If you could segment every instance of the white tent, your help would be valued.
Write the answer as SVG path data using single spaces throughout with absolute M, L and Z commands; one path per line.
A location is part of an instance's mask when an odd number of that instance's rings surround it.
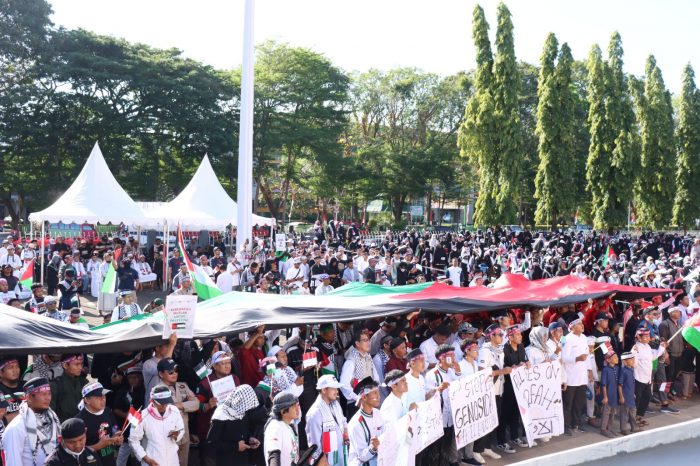
M 80 173 L 73 183 L 56 202 L 49 207 L 39 212 L 35 212 L 29 215 L 29 221 L 34 222 L 92 223 L 111 224 L 127 223 L 139 224 L 143 217 L 142 211 L 118 183 L 109 169 L 97 143 L 95 143 L 91 153 Z
M 148 208 L 156 206 L 144 206 L 143 214 L 151 220 L 140 223 L 145 226 L 147 224 L 151 226 L 167 224 L 171 229 L 179 224 L 182 229 L 203 230 L 223 230 L 229 225 L 237 223 L 237 204 L 225 191 L 214 172 L 207 155 L 205 155 L 198 169 L 188 184 L 176 198 L 158 208 Z M 274 225 L 275 219 L 253 215 L 252 225 Z

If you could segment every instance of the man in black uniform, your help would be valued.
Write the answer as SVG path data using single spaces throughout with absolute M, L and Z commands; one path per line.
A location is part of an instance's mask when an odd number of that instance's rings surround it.
M 61 423 L 61 440 L 59 445 L 47 459 L 44 466 L 102 466 L 99 456 L 95 454 L 92 450 L 86 448 L 86 427 L 83 420 L 75 418 L 71 418 Z

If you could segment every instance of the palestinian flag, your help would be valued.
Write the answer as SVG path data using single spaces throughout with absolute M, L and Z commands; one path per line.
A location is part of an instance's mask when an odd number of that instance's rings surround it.
M 611 249 L 610 245 L 608 245 L 605 253 L 602 259 L 602 266 L 605 268 L 608 264 L 611 259 L 616 258 L 616 254 L 615 254 L 614 250 Z
M 335 365 L 328 356 L 321 351 L 320 353 L 321 357 L 321 365 L 320 369 L 321 375 L 329 374 L 335 376 L 337 376 L 335 368 Z
M 132 358 L 117 365 L 117 368 L 120 372 L 125 373 L 127 369 L 128 369 L 138 364 L 141 360 L 140 353 L 138 355 Z
M 190 274 L 196 293 L 202 300 L 206 300 L 224 294 L 200 266 L 193 263 L 188 256 L 186 250 L 180 228 L 178 226 L 178 246 L 180 250 L 180 253 L 187 267 L 188 273 Z
M 107 273 L 103 282 L 101 292 L 108 294 L 116 292 L 117 282 L 117 274 L 114 265 L 118 266 L 118 263 L 122 252 L 121 248 L 115 250 L 113 255 L 112 262 L 108 268 Z
M 139 425 L 142 421 L 142 419 L 141 412 L 133 408 L 133 406 L 129 408 L 127 419 L 128 423 L 135 427 Z
M 322 435 L 321 444 L 323 453 L 327 455 L 331 453 L 337 452 L 338 448 L 338 444 L 337 431 L 333 430 L 334 431 L 323 432 Z
M 200 362 L 194 369 L 195 372 L 199 379 L 202 380 L 206 378 L 210 374 L 210 370 L 207 367 L 203 362 Z
M 696 314 L 687 321 L 682 331 L 682 334 L 685 340 L 697 350 L 700 351 L 700 314 Z
M 34 258 L 28 262 L 25 269 L 20 278 L 19 282 L 23 288 L 30 289 L 33 283 L 34 267 Z

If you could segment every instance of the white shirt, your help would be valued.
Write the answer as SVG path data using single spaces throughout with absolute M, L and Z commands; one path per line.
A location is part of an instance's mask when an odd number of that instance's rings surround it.
M 299 457 L 299 447 L 298 436 L 290 425 L 280 420 L 274 419 L 270 420 L 264 433 L 264 456 L 267 465 L 267 460 L 271 451 L 280 450 L 280 466 L 290 466 L 298 461 Z
M 573 333 L 569 333 L 565 338 L 561 354 L 561 357 L 566 375 L 567 384 L 574 387 L 588 384 L 588 374 L 589 364 L 588 359 L 581 361 L 576 361 L 577 357 L 583 355 L 589 356 L 589 351 L 587 337 L 583 334 L 577 336 Z
M 474 360 L 471 364 L 465 359 L 459 361 L 460 368 L 462 377 L 472 375 L 478 371 L 478 361 Z
M 487 342 L 480 348 L 478 360 L 478 366 L 484 369 L 496 366 L 497 370 L 503 369 L 504 357 L 502 350 L 495 355 L 490 342 Z M 504 388 L 504 379 L 503 375 L 499 375 L 494 383 L 494 391 L 496 395 L 502 395 Z
M 380 410 L 383 419 L 385 423 L 391 423 L 397 421 L 408 412 L 401 398 L 398 398 L 392 391 L 382 403 Z
M 363 466 L 366 462 L 371 466 L 377 465 L 377 457 L 376 453 L 372 453 L 369 448 L 371 438 L 379 437 L 384 429 L 384 422 L 381 413 L 378 409 L 373 409 L 371 416 L 367 416 L 362 410 L 358 410 L 348 423 L 348 432 L 350 443 L 349 451 L 348 466 Z M 367 431 L 369 431 L 369 438 L 367 438 Z
M 14 291 L 8 291 L 6 292 L 0 292 L 0 303 L 5 304 L 7 304 L 11 299 L 15 299 L 17 297 Z
M 661 346 L 655 350 L 651 348 L 648 344 L 638 342 L 633 346 L 632 351 L 635 356 L 635 363 L 634 370 L 635 380 L 645 384 L 650 384 L 652 380 L 653 360 L 663 355 L 665 351 L 665 348 Z
M 404 403 L 408 406 L 414 403 L 419 403 L 427 400 L 425 398 L 427 391 L 425 377 L 420 373 L 417 378 L 409 372 L 405 376 L 407 381 L 408 389 L 407 393 L 403 396 Z
M 328 293 L 334 290 L 334 287 L 330 285 L 321 285 L 315 289 L 315 294 L 316 296 L 320 296 Z
M 240 286 L 240 277 L 243 270 L 243 266 L 239 263 L 235 262 L 230 262 L 227 266 L 226 272 L 232 276 L 232 280 L 231 287 Z
M 332 461 L 333 456 L 328 460 L 331 466 L 343 466 L 343 434 L 347 424 L 346 420 L 341 407 L 338 401 L 333 402 L 329 405 L 319 395 L 306 414 L 306 425 L 305 429 L 307 436 L 309 445 L 317 445 L 322 449 L 322 438 L 324 432 L 335 433 L 336 445 L 329 445 L 331 452 L 339 452 L 339 464 L 335 465 Z M 324 419 L 324 412 L 326 416 Z
M 132 425 L 130 435 L 128 440 L 134 454 L 143 466 L 147 466 L 147 463 L 143 462 L 143 457 L 148 456 L 156 461 L 159 466 L 179 466 L 177 441 L 181 440 L 185 432 L 183 420 L 179 410 L 173 405 L 169 405 L 162 418 L 152 406 L 141 411 L 143 421 L 137 426 Z M 177 440 L 172 440 L 167 434 L 172 431 L 178 431 Z
M 443 371 L 438 365 L 426 374 L 426 385 L 429 390 L 436 389 L 444 382 L 450 382 L 458 379 L 461 375 L 457 375 L 451 367 L 447 371 Z M 444 390 L 440 395 L 442 400 L 443 427 L 449 427 L 453 425 L 453 418 L 451 410 L 451 404 L 449 394 L 449 390 Z
M 294 266 L 288 270 L 285 276 L 286 280 L 293 280 L 299 278 L 303 279 L 304 275 L 303 270 L 299 267 Z M 297 281 L 288 283 L 290 287 L 294 288 L 301 287 L 302 280 Z
M 22 265 L 22 261 L 20 257 L 15 253 L 11 255 L 6 255 L 0 259 L 0 265 L 4 266 L 5 265 L 11 265 L 14 270 L 19 270 Z
M 447 276 L 452 282 L 452 286 L 457 287 L 461 287 L 461 282 L 462 268 L 453 266 L 447 269 Z
M 428 338 L 428 339 L 421 343 L 420 348 L 425 357 L 427 365 L 433 365 L 437 364 L 438 360 L 435 356 L 435 352 L 439 346 L 433 337 Z

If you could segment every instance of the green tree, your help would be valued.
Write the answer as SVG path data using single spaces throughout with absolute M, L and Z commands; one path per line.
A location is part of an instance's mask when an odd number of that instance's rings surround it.
M 633 85 L 637 114 L 641 136 L 641 164 L 635 186 L 637 221 L 641 226 L 659 229 L 671 223 L 675 185 L 668 180 L 673 179 L 675 172 L 675 153 L 673 111 L 670 92 L 666 89 L 661 72 L 654 57 L 650 55 L 646 64 L 644 84 Z
M 462 106 L 470 87 L 466 76 L 462 74 L 441 79 L 436 75 L 409 68 L 402 68 L 383 73 L 373 70 L 357 77 L 353 86 L 352 125 L 354 129 L 348 143 L 356 154 L 357 163 L 364 165 L 371 180 L 365 199 L 374 193 L 390 202 L 393 217 L 396 224 L 400 221 L 405 203 L 409 198 L 424 195 L 434 187 L 445 183 L 444 172 L 454 169 L 454 162 L 458 153 L 456 149 L 456 136 L 463 115 Z
M 268 42 L 257 48 L 255 88 L 254 175 L 257 184 L 272 214 L 276 217 L 283 214 L 289 201 L 292 184 L 305 185 L 305 181 L 301 176 L 303 165 L 307 163 L 330 166 L 333 160 L 343 152 L 339 140 L 347 122 L 347 111 L 349 78 L 343 71 L 336 67 L 324 56 L 307 49 Z
M 491 225 L 499 223 L 501 219 L 496 208 L 496 198 L 498 191 L 498 175 L 499 165 L 495 145 L 496 130 L 492 95 L 494 62 L 488 32 L 489 27 L 482 6 L 476 5 L 473 12 L 472 35 L 476 50 L 476 67 L 474 82 L 474 92 L 467 102 L 463 122 L 459 131 L 458 142 L 461 154 L 470 160 L 478 180 L 478 196 L 476 201 L 474 222 L 478 225 Z
M 696 86 L 694 78 L 694 71 L 691 65 L 687 64 L 683 71 L 683 82 L 680 100 L 677 133 L 678 155 L 677 169 L 675 175 L 677 191 L 673 208 L 673 223 L 681 228 L 688 229 L 695 226 L 696 220 L 700 218 L 700 184 L 694 182 L 700 178 L 700 94 Z
M 550 224 L 554 229 L 562 214 L 570 214 L 575 204 L 575 193 L 571 188 L 574 184 L 575 167 L 573 153 L 574 98 L 572 91 L 572 58 L 570 49 L 566 43 L 562 45 L 561 52 L 557 52 L 557 41 L 554 34 L 550 34 L 547 38 L 542 56 L 538 91 L 539 97 L 537 125 L 539 164 L 535 179 L 537 206 L 535 219 L 538 224 Z M 555 67 L 555 61 L 558 53 L 559 57 Z
M 496 209 L 501 223 L 509 223 L 515 220 L 518 210 L 516 202 L 520 197 L 520 178 L 523 166 L 522 139 L 518 97 L 519 95 L 520 81 L 514 47 L 513 26 L 510 12 L 504 3 L 499 3 L 497 10 L 498 25 L 495 42 L 496 52 L 493 70 L 493 89 L 492 87 L 494 124 L 498 129 L 499 135 L 495 149 L 498 156 L 498 190 L 496 196 L 496 205 L 491 207 Z
M 587 186 L 592 198 L 591 211 L 595 228 L 611 229 L 625 225 L 627 221 L 629 203 L 632 198 L 638 149 L 639 145 L 627 80 L 623 70 L 623 53 L 620 35 L 616 32 L 612 35 L 608 50 L 608 61 L 604 63 L 599 46 L 594 46 L 589 56 L 588 69 L 588 88 L 590 145 L 587 163 Z

